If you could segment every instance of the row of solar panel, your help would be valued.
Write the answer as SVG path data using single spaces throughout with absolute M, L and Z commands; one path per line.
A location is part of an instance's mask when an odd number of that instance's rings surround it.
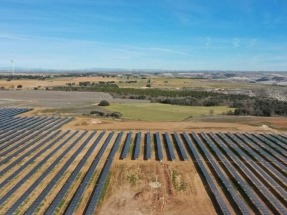
M 99 151 L 97 155 L 79 186 L 74 196 L 71 200 L 66 210 L 66 214 L 73 213 L 76 207 L 79 200 L 82 196 L 88 183 L 91 179 L 92 175 L 95 171 L 99 161 L 102 157 L 114 133 L 110 133 Z M 89 208 L 86 213 L 90 213 L 88 211 L 94 210 L 96 206 L 97 200 L 104 185 L 105 179 L 110 167 L 114 156 L 120 143 L 123 133 L 120 133 L 117 138 L 110 154 L 108 157 L 100 175 L 97 185 L 95 188 L 94 194 L 90 201 Z M 81 152 L 80 148 L 83 149 L 90 140 L 95 134 L 94 132 L 70 158 L 61 169 L 48 185 L 41 193 L 32 204 L 24 214 L 31 214 L 39 205 L 49 192 L 66 170 L 73 161 L 76 155 L 77 155 Z M 53 169 L 51 168 L 61 161 L 59 160 L 63 154 L 67 153 L 67 150 L 57 158 L 41 175 L 14 203 L 8 210 L 7 213 L 10 214 L 14 213 L 21 205 L 29 195 Z M 12 192 L 15 193 L 18 187 L 25 183 L 47 160 L 47 158 L 53 156 L 54 150 L 28 173 L 24 176 L 22 180 L 13 187 L 1 200 L 1 204 L 6 201 L 12 194 Z M 102 137 L 105 132 L 103 132 L 94 143 L 94 147 L 92 146 L 83 158 L 74 171 L 68 180 L 70 180 L 70 183 L 65 183 L 66 188 L 70 188 L 71 184 L 82 168 L 85 163 L 85 160 L 89 158 L 95 147 Z M 67 189 L 63 190 L 64 186 L 59 193 L 50 206 L 46 212 L 46 214 L 52 214 L 65 194 Z M 35 156 L 32 157 L 23 167 L 25 168 L 35 160 Z M 72 144 L 79 141 L 82 136 Z M 85 132 L 81 135 L 84 135 L 88 132 Z M 54 142 L 49 144 L 50 147 Z M 58 137 L 55 141 L 59 141 Z M 58 146 L 56 150 L 60 150 Z M 44 151 L 41 149 L 40 153 Z M 64 133 L 61 137 L 65 135 Z M 38 154 L 36 156 L 39 156 L 39 152 Z M 3 184 L 4 186 L 7 184 Z
M 286 192 L 282 187 L 286 186 L 286 175 L 283 171 L 276 169 L 276 162 L 269 163 L 269 168 L 270 172 L 266 173 L 263 171 L 262 167 L 257 165 L 253 160 L 257 160 L 260 155 L 260 162 L 264 161 L 268 163 L 268 157 L 272 156 L 268 151 L 267 154 L 258 153 L 260 148 L 262 151 L 265 146 L 271 147 L 265 142 L 254 134 L 224 134 L 220 133 L 216 135 L 211 132 L 208 137 L 205 133 L 201 133 L 202 141 L 197 134 L 193 133 L 190 135 L 194 141 L 190 140 L 188 135 L 184 133 L 182 137 L 189 151 L 195 158 L 218 204 L 221 211 L 226 215 L 230 212 L 219 193 L 216 187 L 215 182 L 208 174 L 207 168 L 203 161 L 202 156 L 207 157 L 217 175 L 222 181 L 227 191 L 232 197 L 231 201 L 235 202 L 239 210 L 243 213 L 247 213 L 246 206 L 249 202 L 244 202 L 241 198 L 247 198 L 243 196 L 239 198 L 238 194 L 235 192 L 234 187 L 239 186 L 246 192 L 247 197 L 255 206 L 257 211 L 263 214 L 275 211 L 282 213 L 286 213 L 286 197 Z M 66 214 L 74 213 L 80 198 L 81 198 L 92 175 L 95 171 L 96 167 L 113 135 L 111 132 L 89 169 L 66 210 Z M 115 153 L 107 158 L 106 165 L 108 169 L 103 169 L 97 184 L 93 192 L 90 202 L 85 210 L 87 214 L 92 214 L 96 207 L 96 204 L 104 183 L 106 175 Z M 54 211 L 76 177 L 84 165 L 84 161 L 75 172 L 70 182 L 64 191 L 61 198 L 55 201 L 55 207 L 50 211 Z M 176 132 L 174 135 L 174 145 L 179 148 L 178 151 L 182 151 L 181 156 L 186 156 L 184 146 L 181 141 L 179 136 Z M 224 165 L 229 172 L 236 180 L 236 184 L 232 184 L 225 175 L 222 168 L 219 164 Z M 145 134 L 145 156 L 148 157 L 148 151 L 150 154 L 150 133 Z M 60 171 L 57 177 L 51 180 L 53 187 L 61 176 L 63 172 L 73 159 L 71 158 Z M 15 202 L 8 212 L 17 210 L 25 198 L 23 197 Z M 135 136 L 135 143 L 134 152 L 136 148 L 140 149 L 141 133 Z M 132 133 L 127 133 L 126 140 L 122 152 L 125 151 L 127 142 L 131 142 Z M 155 135 L 156 149 L 158 142 L 161 150 L 160 136 L 158 132 Z M 42 176 L 37 183 L 29 188 L 29 192 L 36 187 L 45 178 Z M 213 155 L 208 151 L 209 147 L 222 162 L 218 163 Z M 32 176 L 28 174 L 30 177 L 24 176 L 25 180 L 21 180 L 16 186 L 17 188 Z M 167 132 L 163 135 L 166 139 L 166 146 L 171 143 Z M 31 205 L 32 211 L 36 209 L 41 202 L 39 198 L 35 205 Z M 275 134 L 272 137 L 278 140 L 281 144 L 286 145 L 281 136 L 278 139 Z M 37 158 L 35 156 L 28 161 L 26 167 Z M 115 144 L 119 144 L 123 133 L 120 133 L 120 138 L 117 138 Z M 51 165 L 49 171 L 45 171 L 46 176 L 51 172 L 53 167 Z M 37 171 L 43 164 L 37 166 L 32 170 Z M 201 156 L 195 146 L 204 152 Z M 242 159 L 248 161 L 249 164 L 242 162 Z M 270 185 L 271 189 L 266 187 L 266 183 Z M 241 148 L 249 152 L 247 155 Z M 280 153 L 280 149 L 272 149 Z M 28 191 L 22 195 L 30 195 Z M 52 139 L 58 135 L 51 135 Z M 251 140 L 258 138 L 256 142 Z M 280 164 L 286 165 L 286 158 L 284 163 Z M 42 198 L 46 196 L 44 191 Z M 86 159 L 91 155 L 88 153 Z M 13 195 L 9 193 L 8 198 Z M 266 139 L 270 136 L 266 134 Z M 273 174 L 271 178 L 268 174 L 269 174 Z M 13 186 L 12 191 L 16 191 Z M 277 176 L 276 180 L 272 179 Z M 86 143 L 90 142 L 87 139 Z M 50 143 L 51 147 L 54 144 Z M 44 149 L 39 152 L 44 152 Z M 53 157 L 53 154 L 48 155 Z M 48 187 L 46 192 L 49 192 Z M 257 144 L 256 146 L 249 146 Z M 233 161 L 231 164 L 229 160 Z
M 191 153 L 194 158 L 196 162 L 195 164 L 197 164 L 199 168 L 199 170 L 202 174 L 212 194 L 215 201 L 214 203 L 217 205 L 220 210 L 221 213 L 224 214 L 231 214 L 230 210 L 225 202 L 222 197 L 216 185 L 216 183 L 212 178 L 206 167 L 200 154 L 196 148 L 194 142 L 192 142 L 188 134 L 184 133 L 183 136 Z
M 0 122 L 1 124 L 1 120 L 4 118 L 11 117 L 17 116 L 16 115 L 32 110 L 28 108 L 0 108 L 0 120 L 1 118 Z
M 244 208 L 243 204 L 244 205 L 249 203 L 249 201 L 252 202 L 260 214 L 268 214 L 268 208 L 264 205 L 262 203 L 256 194 L 252 189 L 248 183 L 241 177 L 236 168 L 229 160 L 227 156 L 220 150 L 219 151 L 219 147 L 215 145 L 216 144 L 210 140 L 207 135 L 203 135 L 203 137 L 209 146 L 220 160 L 228 172 L 232 177 L 230 177 L 236 180 L 230 180 L 229 182 L 229 186 L 236 187 L 241 187 L 241 188 L 246 194 L 247 198 L 246 203 L 242 202 L 236 202 L 237 206 L 243 214 L 247 214 L 251 213 L 246 211 L 243 213 L 242 207 L 243 208 Z M 211 132 L 211 138 L 217 143 L 221 145 L 222 141 L 215 135 Z M 244 198 L 239 195 L 239 193 L 235 193 L 235 196 L 236 194 L 238 198 Z
M 46 211 L 46 214 L 52 214 L 57 208 L 59 203 L 65 195 L 78 175 L 80 174 L 80 172 L 86 163 L 86 162 L 91 155 L 94 150 L 103 136 L 104 136 L 105 132 L 101 132 L 101 133 L 94 142 L 89 149 L 85 154 L 78 164 L 69 177 L 65 182 L 63 187 L 60 190 Z M 29 210 L 25 213 L 30 214 L 29 211 L 33 212 L 31 211 L 33 210 Z M 57 181 L 54 182 L 57 183 Z
M 23 130 L 18 131 L 16 130 L 12 130 L 14 131 L 13 133 L 3 134 L 3 135 L 0 142 L 0 150 L 4 150 L 3 149 L 12 145 L 18 141 L 18 140 L 23 139 L 23 138 L 32 134 L 36 135 L 44 131 L 46 131 L 50 129 L 55 129 L 59 128 L 62 124 L 64 124 L 70 120 L 68 119 L 61 119 L 57 118 L 59 119 L 51 119 L 40 125 L 37 123 L 33 126 L 41 125 L 40 126 L 41 126 L 36 132 L 33 130 L 27 130 L 29 131 Z
M 246 157 L 238 150 L 238 147 L 234 147 L 233 149 L 236 149 L 237 155 L 230 149 L 231 148 L 231 141 L 225 136 L 221 134 L 218 135 L 224 140 L 227 145 L 225 144 L 215 135 L 211 133 L 212 137 L 216 140 L 214 143 L 218 144 L 219 148 L 226 153 L 229 158 L 233 161 L 232 164 L 236 166 L 237 166 L 237 171 L 240 172 L 242 178 L 246 179 L 250 182 L 250 186 L 244 188 L 249 191 L 252 187 L 256 192 L 259 192 L 259 194 L 263 200 L 264 203 L 267 203 L 271 211 L 277 211 L 281 213 L 285 211 L 285 213 L 287 212 L 285 208 L 262 181 L 262 177 L 258 176 L 259 169 L 258 169 L 254 167 L 255 163 L 251 159 L 247 162 L 242 162 L 243 159 L 245 161 Z M 271 213 L 266 210 L 263 210 L 264 214 L 266 214 Z M 262 207 L 257 207 L 258 210 L 263 207 L 261 206 Z M 249 197 L 250 200 L 253 197 Z M 229 147 L 226 146 L 228 145 Z
M 49 158 L 57 153 L 59 149 L 67 143 L 71 139 L 68 139 L 61 144 L 55 149 L 51 152 L 50 151 L 49 156 L 47 156 L 38 163 L 37 164 L 37 165 L 33 167 L 33 169 L 28 172 L 25 176 L 21 177 L 21 180 L 12 187 L 0 200 L 0 204 L 2 204 L 10 198 L 15 192 L 16 191 L 32 176 L 46 163 Z M 68 146 L 68 148 L 64 150 L 64 152 L 59 156 L 57 158 L 53 163 L 53 164 L 49 166 L 49 167 L 46 171 L 50 172 L 58 163 L 64 156 L 71 149 L 77 144 L 77 141 L 74 142 Z M 85 135 L 85 132 L 84 132 L 81 137 Z M 30 160 L 27 162 L 31 162 L 31 158 Z M 6 179 L 3 183 L 6 181 L 8 181 Z M 6 183 L 7 184 L 9 182 L 6 182 Z
M 40 204 L 45 198 L 51 190 L 58 182 L 64 174 L 65 172 L 74 161 L 76 158 L 83 150 L 87 145 L 91 139 L 95 136 L 96 132 L 92 132 L 88 137 L 73 154 L 69 158 L 64 164 L 58 172 L 52 179 L 50 182 L 35 200 L 28 209 L 25 213 L 26 214 L 32 214 L 37 208 Z M 79 171 L 79 168 L 78 165 L 74 171 Z M 89 151 L 93 150 L 93 148 L 92 146 L 89 150 Z M 81 159 L 80 165 L 83 163 Z M 81 165 L 80 170 L 82 167 Z M 55 198 L 54 201 L 56 200 Z
M 64 119 L 66 120 L 61 120 L 61 122 L 57 121 L 46 126 L 39 130 L 40 131 L 34 132 L 30 131 L 23 134 L 4 143 L 4 144 L 0 145 L 1 148 L 0 155 L 4 159 L 0 160 L 0 165 L 1 165 L 9 161 L 17 155 L 30 147 L 36 144 L 36 147 L 40 147 L 40 145 L 37 145 L 39 141 L 48 135 L 52 131 L 59 128 L 60 127 L 68 121 L 70 120 L 68 119 Z M 28 141 L 36 137 L 36 139 L 30 142 Z M 29 153 L 31 153 L 34 151 L 30 148 Z M 8 148 L 4 151 L 3 148 Z M 5 158 L 3 157 L 8 154 Z M 26 154 L 28 155 L 28 151 Z M 19 142 L 17 141 L 22 140 Z
M 1 137 L 3 137 L 3 135 L 13 133 L 14 130 L 24 130 L 22 131 L 31 130 L 38 130 L 42 127 L 50 123 L 52 122 L 50 121 L 60 120 L 58 121 L 68 119 L 69 122 L 72 118 L 70 117 L 66 118 L 54 117 L 19 117 L 17 118 L 13 118 L 13 120 L 8 120 L 8 122 L 2 123 L 0 124 L 0 128 L 1 132 L 0 133 Z
M 187 160 L 188 158 L 185 152 L 185 150 L 181 141 L 178 134 L 176 133 L 171 134 L 173 141 L 171 141 L 169 133 L 162 134 L 163 144 L 161 140 L 161 135 L 157 132 L 153 134 L 154 139 L 155 157 L 156 160 L 163 160 L 163 152 L 162 145 L 166 151 L 167 160 L 175 160 L 175 154 L 173 149 L 175 148 L 178 156 L 180 160 Z M 133 138 L 131 131 L 127 135 L 121 152 L 120 159 L 126 159 L 129 155 L 129 153 L 132 153 L 131 158 L 135 160 L 139 159 L 140 152 L 141 146 L 140 147 L 141 141 L 141 132 L 136 133 L 132 143 L 132 136 Z M 148 131 L 144 136 L 143 140 L 144 144 L 144 149 L 143 153 L 144 155 L 144 159 L 147 160 L 151 159 L 151 135 Z M 272 144 L 274 145 L 276 144 L 270 141 L 266 141 L 269 139 L 265 138 L 262 141 L 267 144 L 266 148 L 277 155 L 279 152 L 279 157 L 282 158 L 281 161 L 287 159 L 281 157 L 286 153 L 284 147 L 279 146 L 275 149 L 269 146 Z M 272 135 L 273 141 L 284 146 L 287 141 L 283 142 L 284 141 L 275 138 L 278 136 Z M 254 134 L 257 139 L 254 141 L 261 141 L 262 138 L 258 137 L 263 135 L 267 137 L 272 136 L 263 134 L 257 135 Z
M 269 174 L 267 174 L 266 170 L 266 166 L 262 166 L 257 162 L 252 159 L 252 156 L 250 156 L 241 149 L 236 145 L 229 139 L 224 135 L 221 133 L 219 133 L 220 137 L 225 140 L 229 147 L 235 151 L 241 158 L 246 160 L 247 161 L 246 166 L 253 170 L 253 171 L 257 173 L 258 178 L 266 184 L 267 184 L 268 188 L 270 186 L 273 192 L 277 194 L 274 195 L 281 195 L 282 199 L 287 198 L 287 193 L 281 186 L 282 183 L 286 184 L 287 180 L 283 177 L 281 183 L 280 184 L 274 179 L 273 178 L 277 176 L 272 171 L 274 168 L 270 166 L 270 169 L 268 170 Z
M 259 175 L 259 181 L 254 177 L 257 177 L 253 174 L 249 174 L 249 179 L 259 183 L 260 180 L 264 181 L 265 184 L 268 184 L 266 188 L 262 190 L 262 195 L 266 195 L 266 201 L 268 197 L 274 201 L 269 202 L 272 211 L 276 211 L 281 213 L 286 211 L 283 205 L 286 205 L 286 200 L 287 194 L 283 187 L 286 186 L 286 177 L 282 174 L 285 174 L 285 171 L 283 172 L 277 169 L 273 166 L 269 164 L 265 158 L 263 158 L 258 162 L 263 161 L 267 164 L 269 170 L 269 174 L 265 173 L 265 170 L 259 166 L 256 162 L 252 161 L 253 156 L 249 156 L 237 147 L 234 145 L 229 146 L 239 154 L 242 160 L 243 159 L 248 161 L 252 165 L 246 166 L 242 162 L 239 164 L 244 165 L 243 169 L 249 170 L 245 168 L 251 168 L 251 170 L 255 172 L 257 176 Z M 263 134 L 257 135 L 253 133 L 251 137 L 249 134 L 244 134 L 250 137 L 252 141 L 258 142 L 262 142 L 261 146 L 268 148 L 267 153 L 271 153 L 268 150 L 275 152 L 278 158 L 278 153 L 280 159 L 279 164 L 284 166 L 283 171 L 286 167 L 283 165 L 286 164 L 286 153 L 285 151 L 286 141 L 284 137 L 276 135 L 269 135 Z M 249 199 L 252 200 L 257 207 L 259 212 L 268 214 L 269 212 L 266 205 L 263 206 L 258 199 L 254 197 L 254 193 L 248 191 L 249 195 Z M 167 144 L 168 152 L 170 152 L 170 141 L 168 136 L 165 132 L 165 136 Z M 243 190 L 250 190 L 250 185 L 247 185 L 242 182 L 237 182 L 242 185 Z M 233 141 L 227 139 L 222 133 L 218 133 L 227 143 L 231 144 Z M 155 138 L 155 145 L 160 142 L 158 134 Z M 268 185 L 272 187 L 271 192 L 267 189 Z M 244 208 L 242 202 L 237 206 L 243 208 Z M 272 178 L 277 177 L 279 181 L 278 182 Z M 279 195 L 282 201 L 276 199 Z M 175 137 L 177 143 L 179 142 L 177 139 L 177 133 Z M 128 151 L 125 146 L 123 152 Z M 150 141 L 145 140 L 147 144 L 150 144 Z M 169 157 L 172 158 L 172 154 L 168 154 Z M 121 158 L 126 158 L 124 157 L 122 152 Z M 234 153 L 231 159 L 235 157 Z M 150 156 L 146 155 L 146 159 Z M 278 165 L 278 161 L 274 163 Z M 220 141 L 218 138 L 215 140 Z M 237 178 L 241 178 L 238 175 Z M 250 150 L 253 152 L 254 156 L 254 151 Z M 234 172 L 236 171 L 234 168 Z
M 224 173 L 222 169 L 220 168 L 218 163 L 215 158 L 201 140 L 198 135 L 193 132 L 192 135 L 193 137 L 196 141 L 202 151 L 204 155 L 210 163 L 215 173 L 220 179 L 223 185 L 227 191 L 230 195 L 232 199 L 237 206 L 239 210 L 242 214 L 250 214 L 249 210 L 246 205 L 244 201 L 239 196 L 235 187 Z M 209 145 L 219 158 L 222 162 L 224 159 L 224 157 L 222 157 L 217 147 L 214 147 L 214 143 L 209 139 L 207 135 L 203 133 L 202 136 L 205 141 Z

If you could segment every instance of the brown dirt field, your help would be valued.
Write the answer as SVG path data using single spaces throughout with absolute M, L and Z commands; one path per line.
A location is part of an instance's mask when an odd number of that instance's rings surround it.
M 115 214 L 119 215 L 124 214 L 130 215 L 135 214 L 151 214 L 155 215 L 168 214 L 180 214 L 184 215 L 191 214 L 216 214 L 213 206 L 207 194 L 199 176 L 195 169 L 192 162 L 187 162 L 177 163 L 167 162 L 163 163 L 157 162 L 138 161 L 131 163 L 123 161 L 115 161 L 110 176 L 110 182 L 104 198 L 100 204 L 98 215 Z M 159 182 L 159 187 L 157 187 L 155 182 Z
M 22 89 L 33 89 L 34 87 L 38 87 L 43 88 L 57 86 L 65 86 L 67 82 L 68 83 L 73 83 L 77 84 L 80 82 L 88 81 L 92 82 L 107 81 L 117 81 L 117 79 L 115 78 L 92 77 L 74 77 L 68 78 L 55 78 L 43 80 L 13 80 L 9 81 L 5 80 L 0 80 L 0 84 L 1 88 L 2 86 L 8 89 L 16 89 L 18 85 L 22 85 Z
M 75 119 L 62 127 L 64 129 L 73 129 L 77 130 L 81 129 L 94 130 L 131 130 L 154 131 L 191 131 L 189 130 L 198 131 L 205 131 L 209 132 L 214 131 L 230 131 L 237 132 L 235 131 L 266 132 L 275 132 L 279 128 L 281 133 L 285 129 L 287 129 L 287 118 L 258 118 L 254 117 L 248 121 L 240 122 L 207 122 L 194 120 L 179 122 L 149 122 L 135 121 L 115 120 L 100 118 L 95 118 L 83 117 L 79 116 L 74 118 Z

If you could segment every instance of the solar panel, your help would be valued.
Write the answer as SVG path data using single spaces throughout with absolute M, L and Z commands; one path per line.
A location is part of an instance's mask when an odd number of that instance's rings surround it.
M 186 142 L 191 153 L 192 153 L 196 160 L 200 170 L 204 177 L 214 197 L 214 198 L 222 213 L 223 214 L 231 214 L 231 213 L 226 204 L 222 198 L 215 183 L 211 177 L 204 164 L 200 155 L 199 154 L 198 150 L 195 147 L 193 143 L 188 136 L 184 131 L 183 136 Z
M 170 160 L 175 160 L 175 157 L 172 145 L 170 140 L 169 135 L 166 131 L 164 135 L 165 139 L 166 147 L 168 158 Z
M 287 180 L 285 176 L 275 168 L 273 167 L 276 166 L 276 162 L 267 162 L 265 159 L 267 158 L 263 156 L 269 156 L 269 154 L 262 152 L 262 150 L 257 152 L 248 144 L 245 143 L 238 138 L 233 134 L 229 132 L 228 131 L 227 136 L 235 142 L 244 150 L 248 152 L 251 156 L 263 165 L 270 171 L 272 172 L 274 177 L 276 177 L 280 180 L 287 184 Z
M 35 147 L 28 151 L 24 154 L 15 160 L 7 166 L 2 170 L 0 171 L 0 175 L 3 175 L 8 171 L 19 163 L 29 155 L 34 152 L 41 147 L 42 147 L 42 145 L 49 141 L 57 135 L 58 135 L 59 132 L 62 132 L 60 131 L 58 132 L 56 132 L 51 136 L 45 139 L 41 142 Z M 63 134 L 58 137 L 52 142 L 44 148 L 37 153 L 37 156 L 33 156 L 32 158 L 36 158 L 35 159 L 41 155 L 41 154 L 45 152 L 54 145 L 60 140 L 66 136 L 70 131 L 68 130 Z M 13 177 L 15 177 L 15 172 L 14 171 L 12 175 L 14 175 Z M 22 168 L 24 164 L 23 164 L 20 169 Z
M 198 134 L 192 133 L 195 138 L 199 146 L 204 153 L 205 155 L 208 159 L 212 167 L 217 175 L 218 176 L 235 203 L 242 214 L 250 214 L 249 210 L 245 203 L 238 194 L 236 190 L 235 189 L 233 184 L 231 184 L 232 179 L 230 179 L 226 176 L 225 175 L 214 157 L 204 145 L 197 135 Z M 201 134 L 204 139 L 207 143 L 213 150 L 220 159 L 220 160 L 224 159 L 224 158 L 219 151 L 217 147 L 212 147 L 215 145 L 212 142 L 205 133 L 201 132 Z
M 126 137 L 125 144 L 124 142 L 124 147 L 120 156 L 120 159 L 124 159 L 126 158 L 129 151 L 130 146 L 131 142 L 132 132 L 129 132 Z
M 154 134 L 155 138 L 154 137 L 155 141 L 156 155 L 156 159 L 161 161 L 162 159 L 163 161 L 163 156 L 161 144 L 160 136 L 158 132 L 157 132 Z
M 263 134 L 259 134 L 266 139 L 266 140 L 271 141 L 281 148 L 282 149 L 284 150 L 284 153 L 287 153 L 287 146 L 285 142 L 285 141 L 280 140 L 276 138 L 271 135 Z
M 285 156 L 287 152 L 286 150 L 287 146 L 284 145 L 286 144 L 282 144 L 278 141 L 275 142 L 277 143 L 275 143 L 271 141 L 263 135 L 255 134 L 251 134 L 263 142 L 271 147 L 279 153 L 286 157 L 287 159 L 287 156 Z
M 93 161 L 83 179 L 81 182 L 80 186 L 77 189 L 69 204 L 66 209 L 65 214 L 73 214 L 80 199 L 85 191 L 88 184 L 91 179 L 92 176 L 95 171 L 98 164 L 112 137 L 114 133 L 115 132 L 111 132 L 105 141 L 100 150 Z
M 223 144 L 221 140 L 216 137 L 212 132 L 211 135 L 216 141 L 222 150 L 223 150 L 231 157 L 234 162 L 231 164 L 236 164 L 243 175 L 248 178 L 253 185 L 252 188 L 253 188 L 257 187 L 259 192 L 261 192 L 263 197 L 265 197 L 264 201 L 269 201 L 269 203 L 274 207 L 270 208 L 273 212 L 275 210 L 282 214 L 283 211 L 283 214 L 287 213 L 286 209 L 281 204 L 277 199 L 270 191 L 269 189 L 265 187 L 265 186 L 253 173 L 246 165 L 246 164 L 241 161 L 225 144 Z
M 140 150 L 141 136 L 141 132 L 138 132 L 136 136 L 135 143 L 134 151 L 133 155 L 133 159 L 136 160 L 139 158 Z
M 248 139 L 254 141 L 252 142 L 256 144 L 256 145 L 260 147 L 272 156 L 272 157 L 281 162 L 285 162 L 286 160 L 286 158 L 284 157 L 279 153 L 267 144 L 266 144 L 259 139 L 258 139 L 253 136 L 249 134 L 244 134 Z
M 181 160 L 186 160 L 188 159 L 186 154 L 185 151 L 185 150 L 181 141 L 180 140 L 180 139 L 177 133 L 174 133 L 175 143 L 177 146 L 179 150 L 179 156 Z
M 6 201 L 7 201 L 9 197 L 17 191 L 31 176 L 35 174 L 42 165 L 54 154 L 58 151 L 58 147 L 55 149 L 50 153 L 48 154 L 51 156 L 47 156 L 41 161 L 31 170 L 17 183 L 0 199 L 0 204 L 2 204 Z M 62 154 L 50 165 L 50 169 L 56 165 L 69 151 L 73 148 L 84 135 L 86 135 L 87 131 L 84 131 L 81 136 L 75 140 L 72 144 L 70 144 L 68 148 L 64 150 Z M 61 144 L 62 147 L 65 144 Z M 66 141 L 63 143 L 66 143 L 67 139 Z
M 33 190 L 35 190 L 38 185 L 42 182 L 44 178 L 48 176 L 48 175 L 55 167 L 60 161 L 61 159 L 59 156 L 53 163 L 53 164 L 49 166 L 33 184 L 16 200 L 11 207 L 7 212 L 7 214 L 13 214 L 17 209 L 28 197 Z M 93 132 L 93 133 L 89 135 L 89 137 L 85 140 L 83 144 L 81 144 L 79 148 L 73 153 L 65 163 L 63 167 L 61 168 L 56 176 L 56 180 L 60 178 L 72 163 L 75 159 L 77 156 L 84 148 L 89 142 L 91 138 L 95 135 L 95 132 Z
M 89 200 L 86 208 L 84 213 L 88 215 L 93 214 L 95 210 L 102 191 L 104 187 L 107 176 L 113 160 L 116 152 L 117 152 L 120 142 L 123 132 L 119 133 L 117 139 L 116 139 L 112 149 L 109 154 L 107 159 L 103 167 L 102 171 L 100 175 L 96 186 L 95 187 Z
M 64 174 L 67 169 L 68 169 L 70 165 L 72 165 L 77 156 L 78 156 L 87 145 L 92 138 L 93 138 L 96 133 L 97 132 L 93 132 L 81 145 L 76 151 L 65 163 L 55 176 L 50 181 L 50 182 L 45 188 L 39 195 L 31 205 L 25 212 L 25 214 L 33 214 L 33 213 L 45 198 L 52 189 L 58 182 Z M 71 175 L 64 185 L 70 187 L 71 182 L 73 182 L 81 169 L 84 165 L 86 161 L 93 151 L 97 145 L 102 136 L 103 136 L 104 132 L 102 132 L 102 133 L 98 139 L 92 145 L 79 162 Z M 64 192 L 62 188 L 60 192 Z M 56 197 L 53 201 L 53 203 L 56 199 Z M 59 201 L 56 202 L 59 203 Z
M 145 159 L 147 160 L 151 159 L 151 139 L 150 132 L 147 132 L 145 135 Z
M 84 166 L 86 163 L 86 162 L 91 155 L 98 144 L 104 135 L 105 133 L 105 131 L 103 131 L 97 138 L 89 149 L 80 161 L 69 177 L 66 181 L 63 186 L 60 190 L 47 209 L 45 214 L 53 214 L 53 213 L 56 209 L 58 205 L 69 189 L 76 178 L 79 174 L 81 170 Z M 37 205 L 36 204 L 32 206 L 24 213 L 26 214 L 30 214 L 35 210 Z M 40 200 L 44 197 L 39 196 Z M 57 183 L 56 179 L 53 183 Z M 54 184 L 49 185 L 52 186 L 54 186 Z
M 286 139 L 281 136 L 277 134 L 269 134 L 269 136 L 271 136 L 275 138 L 280 141 L 286 145 L 287 143 L 287 139 Z
M 264 169 L 263 169 L 255 162 L 252 159 L 249 155 L 242 150 L 229 139 L 223 134 L 220 131 L 219 136 L 223 138 L 230 147 L 235 151 L 236 151 L 241 158 L 244 158 L 244 160 L 248 161 L 249 169 L 253 169 L 253 171 L 257 173 L 257 175 L 261 177 L 261 182 L 262 180 L 264 181 L 271 186 L 271 190 L 272 189 L 284 198 L 287 197 L 287 192 L 270 176 L 266 173 Z M 286 181 L 287 183 L 287 180 L 285 180 Z

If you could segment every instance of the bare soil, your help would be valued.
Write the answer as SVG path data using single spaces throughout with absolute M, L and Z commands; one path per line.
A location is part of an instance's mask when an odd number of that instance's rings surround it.
M 23 80 L 13 80 L 9 81 L 5 80 L 0 80 L 0 85 L 1 87 L 5 87 L 7 89 L 16 89 L 18 85 L 22 85 L 22 89 L 32 89 L 35 87 L 37 87 L 41 89 L 45 89 L 47 87 L 60 86 L 64 86 L 68 83 L 72 83 L 79 84 L 79 82 L 83 82 L 88 81 L 92 82 L 107 81 L 114 81 L 118 80 L 114 78 L 92 77 L 66 77 L 62 78 L 55 78 L 43 80 L 35 80 L 29 79 Z
M 96 118 L 77 116 L 74 120 L 63 126 L 63 129 L 73 129 L 77 130 L 81 129 L 94 130 L 130 130 L 153 131 L 194 131 L 204 131 L 211 132 L 220 131 L 224 132 L 228 131 L 232 131 L 234 132 L 239 131 L 246 132 L 244 131 L 257 132 L 277 132 L 281 132 L 287 129 L 287 118 L 277 118 L 273 117 L 267 118 L 259 118 L 253 117 L 251 121 L 237 122 L 206 122 L 195 119 L 194 120 L 179 122 L 149 122 L 137 121 L 115 120 L 103 118 Z
M 104 198 L 98 211 L 98 214 L 102 215 L 115 214 L 120 215 L 129 214 L 127 215 L 140 214 L 144 215 L 151 214 L 155 215 L 168 214 L 181 214 L 185 215 L 194 214 L 216 214 L 211 201 L 205 190 L 201 180 L 192 162 L 184 162 L 176 163 L 168 162 L 164 163 L 156 162 L 138 161 L 128 162 L 115 160 L 110 176 L 110 182 Z M 157 184 L 160 186 L 153 186 Z

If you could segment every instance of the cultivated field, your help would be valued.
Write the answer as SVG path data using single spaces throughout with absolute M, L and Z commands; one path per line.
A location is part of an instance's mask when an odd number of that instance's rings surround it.
M 128 119 L 146 121 L 151 121 L 155 122 L 162 121 L 182 121 L 189 118 L 203 116 L 220 115 L 225 114 L 229 111 L 233 111 L 233 108 L 229 108 L 225 106 L 213 106 L 209 107 L 195 106 L 185 106 L 171 105 L 155 103 L 113 103 L 112 105 L 107 107 L 108 110 L 122 113 L 124 118 Z
M 64 86 L 68 83 L 72 83 L 79 84 L 79 82 L 83 82 L 88 81 L 97 83 L 101 81 L 107 82 L 109 81 L 113 81 L 121 87 L 126 88 L 142 88 L 146 87 L 147 83 L 149 82 L 153 88 L 172 89 L 194 88 L 203 89 L 214 89 L 218 88 L 231 89 L 256 89 L 267 87 L 260 84 L 252 84 L 248 82 L 240 81 L 241 82 L 235 81 L 203 79 L 180 78 L 170 77 L 164 77 L 151 75 L 144 79 L 138 76 L 137 77 L 133 76 L 129 77 L 125 76 L 113 77 L 103 77 L 99 76 L 95 77 L 94 76 L 88 77 L 60 77 L 48 78 L 44 80 L 34 80 L 28 79 L 14 80 L 8 81 L 4 79 L 0 79 L 0 87 L 4 87 L 7 89 L 16 89 L 18 85 L 22 85 L 22 89 L 33 89 L 36 87 L 40 89 L 44 89 L 47 87 Z M 268 86 L 268 88 L 280 89 L 280 87 L 276 86 Z
M 287 214 L 287 136 L 279 133 L 213 132 L 194 132 L 190 130 L 185 132 L 127 131 L 93 131 L 58 129 L 61 125 L 71 120 L 71 118 L 43 117 L 19 117 L 15 115 L 29 110 L 25 109 L 0 109 L 0 116 L 0 165 L 0 214 L 30 214 L 34 212 L 41 214 L 148 214 Z

